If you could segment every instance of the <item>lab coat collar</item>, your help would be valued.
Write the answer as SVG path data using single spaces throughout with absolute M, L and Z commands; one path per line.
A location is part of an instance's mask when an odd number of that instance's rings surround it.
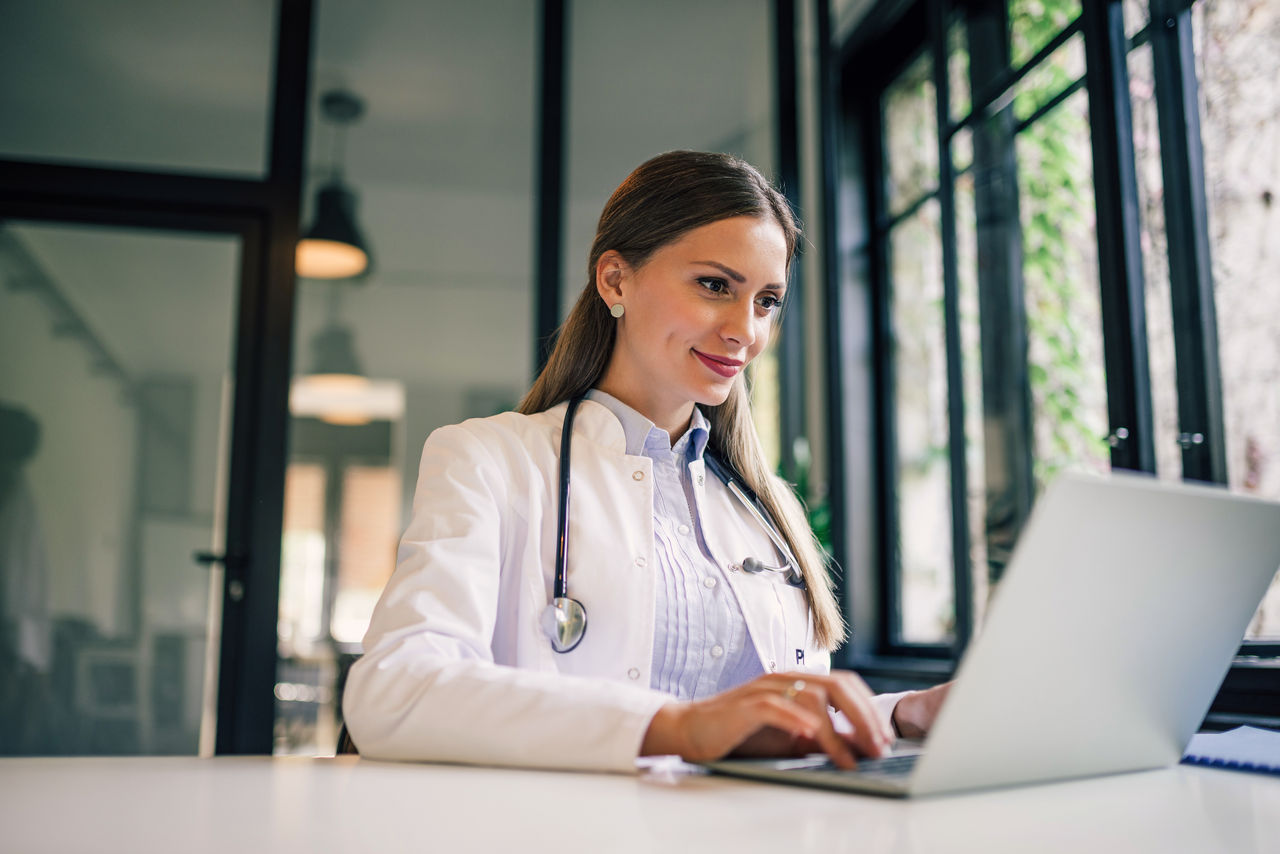
M 683 449 L 686 461 L 693 461 L 701 458 L 709 437 L 710 424 L 697 406 L 693 408 L 692 418 L 685 434 L 672 445 L 666 432 L 657 427 L 653 422 L 637 410 L 600 389 L 591 389 L 586 396 L 586 400 L 598 402 L 610 410 L 620 421 L 624 430 L 627 454 L 633 456 L 650 455 L 650 451 L 667 451 Z
M 620 455 L 626 454 L 626 435 L 622 424 L 615 414 L 602 404 L 586 398 L 579 407 L 574 420 L 574 441 L 581 439 L 588 440 L 604 449 Z M 537 415 L 544 419 L 558 431 L 562 429 L 568 405 L 567 400 Z

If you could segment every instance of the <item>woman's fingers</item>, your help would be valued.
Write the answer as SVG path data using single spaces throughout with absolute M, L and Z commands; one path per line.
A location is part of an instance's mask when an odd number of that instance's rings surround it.
M 771 694 L 764 694 L 757 700 L 759 716 L 755 719 L 761 726 L 755 727 L 754 731 L 764 726 L 770 726 L 788 733 L 797 738 L 815 739 L 823 725 L 828 722 L 826 714 L 819 715 L 799 703 L 791 702 L 777 695 Z
M 831 704 L 845 715 L 854 728 L 852 739 L 857 748 L 867 755 L 876 756 L 882 755 L 894 739 L 888 723 L 881 717 L 872 700 L 873 695 L 862 679 L 855 674 L 847 671 L 838 671 L 831 674 L 832 684 L 829 693 Z
M 883 755 L 893 741 L 892 731 L 875 707 L 870 690 L 857 674 L 847 671 L 835 671 L 829 674 L 785 673 L 770 678 L 785 696 L 793 691 L 793 686 L 802 685 L 813 691 L 821 691 L 822 709 L 827 703 L 844 714 L 853 728 L 852 735 L 838 735 L 831 726 L 833 738 L 842 746 L 851 745 L 861 754 L 876 757 Z M 841 749 L 832 746 L 832 739 L 828 738 L 823 744 L 823 749 L 834 757 Z
M 844 670 L 828 674 L 795 673 L 767 675 L 706 700 L 676 705 L 671 714 L 659 714 L 652 723 L 645 743 L 656 750 L 660 745 L 679 744 L 681 755 L 694 762 L 720 758 L 748 744 L 762 745 L 775 737 L 763 738 L 770 730 L 789 737 L 791 751 L 798 747 L 797 740 L 826 752 L 837 766 L 850 769 L 856 765 L 855 752 L 871 756 L 882 756 L 893 737 L 871 700 L 871 692 L 857 675 Z M 854 728 L 852 736 L 838 734 L 828 711 L 829 705 L 844 713 Z
M 828 717 L 802 705 L 783 698 L 778 690 L 763 690 L 751 683 L 707 700 L 693 702 L 686 705 L 681 716 L 682 742 L 685 746 L 680 755 L 691 761 L 705 761 L 720 758 L 732 752 L 762 730 L 771 727 L 794 738 L 813 738 Z
M 813 736 L 819 748 L 829 756 L 833 763 L 842 768 L 849 769 L 856 767 L 856 760 L 847 743 L 835 730 L 831 717 L 827 712 L 828 704 L 828 694 L 825 686 L 818 684 L 810 684 L 806 682 L 805 688 L 797 692 L 794 697 L 795 704 L 804 706 L 814 711 L 815 716 L 821 716 L 821 722 Z

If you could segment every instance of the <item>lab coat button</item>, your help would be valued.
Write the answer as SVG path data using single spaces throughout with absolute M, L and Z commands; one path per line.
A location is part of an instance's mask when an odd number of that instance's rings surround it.
M 682 535 L 687 535 L 690 531 L 689 526 L 682 524 L 677 527 L 678 532 Z
M 710 576 L 704 577 L 703 583 L 704 587 L 710 589 L 715 587 L 717 583 L 716 579 Z
M 646 566 L 647 562 L 646 558 L 643 556 L 637 556 L 634 561 L 634 564 L 638 567 L 642 567 Z
M 627 676 L 632 680 L 636 680 L 640 677 L 640 672 L 638 668 L 633 667 L 628 670 Z
M 722 656 L 724 652 L 723 647 L 717 644 L 711 648 L 710 653 L 713 658 L 718 658 Z
M 701 488 L 704 484 L 704 475 L 698 475 L 697 480 L 697 485 Z
M 645 475 L 643 471 L 638 470 L 633 473 L 633 479 L 637 481 L 641 481 L 644 479 Z

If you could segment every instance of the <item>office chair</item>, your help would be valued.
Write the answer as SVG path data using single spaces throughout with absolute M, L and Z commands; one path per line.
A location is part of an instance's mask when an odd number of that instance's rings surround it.
M 336 709 L 341 710 L 343 696 L 347 679 L 351 666 L 361 655 L 357 652 L 344 652 L 340 650 L 337 659 L 338 670 L 336 684 Z M 344 722 L 340 730 L 336 750 L 336 755 L 359 755 L 359 750 L 352 739 Z
M 336 755 L 359 755 L 359 750 L 350 736 L 347 728 L 344 722 L 340 731 L 336 751 Z

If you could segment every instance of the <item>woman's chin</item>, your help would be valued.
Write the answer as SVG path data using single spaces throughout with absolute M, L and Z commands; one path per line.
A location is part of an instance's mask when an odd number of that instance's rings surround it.
M 716 384 L 704 390 L 694 402 L 701 406 L 714 407 L 724 404 L 732 392 L 733 382 L 731 381 L 723 384 Z

